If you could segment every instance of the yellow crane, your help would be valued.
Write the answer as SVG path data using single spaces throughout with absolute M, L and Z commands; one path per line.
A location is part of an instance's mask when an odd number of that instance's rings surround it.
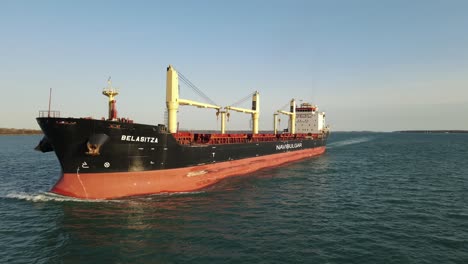
M 278 132 L 278 113 L 274 113 L 273 116 L 274 132 L 275 136 Z
M 210 108 L 215 109 L 219 111 L 222 107 L 216 105 L 203 103 L 190 100 L 184 99 L 179 98 L 179 89 L 178 74 L 176 70 L 170 65 L 169 65 L 167 69 L 166 92 L 166 102 L 168 114 L 168 129 L 170 133 L 177 133 L 177 112 L 180 105 L 184 105 L 195 106 L 199 108 Z
M 217 115 L 221 115 L 221 134 L 225 134 L 226 130 L 226 121 L 227 119 L 228 121 L 230 113 L 226 110 L 218 110 Z
M 225 107 L 226 111 L 226 112 L 230 110 L 242 113 L 252 114 L 252 133 L 254 134 L 258 134 L 259 129 L 258 128 L 258 122 L 260 113 L 259 108 L 259 93 L 257 90 L 252 96 L 252 109 L 248 109 L 230 106 Z
M 295 134 L 296 132 L 295 123 L 296 125 L 296 106 L 295 99 L 291 99 L 290 104 L 290 112 L 285 111 L 281 110 L 278 110 L 277 113 L 282 114 L 288 115 L 289 117 L 289 125 L 288 129 L 291 134 Z M 277 127 L 277 115 L 274 115 L 274 127 L 275 133 L 276 135 Z

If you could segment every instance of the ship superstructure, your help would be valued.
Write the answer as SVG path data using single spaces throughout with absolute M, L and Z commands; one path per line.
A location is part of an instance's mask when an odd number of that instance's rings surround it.
M 327 130 L 325 122 L 325 112 L 319 112 L 318 106 L 307 103 L 303 103 L 298 107 L 296 109 L 296 125 L 297 133 L 320 133 Z

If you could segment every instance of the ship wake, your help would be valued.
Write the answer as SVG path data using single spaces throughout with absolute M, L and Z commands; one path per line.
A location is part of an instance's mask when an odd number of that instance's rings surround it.
M 15 199 L 28 201 L 35 202 L 81 202 L 90 203 L 101 202 L 99 203 L 105 202 L 103 203 L 112 202 L 121 202 L 118 200 L 97 200 L 81 199 L 63 196 L 48 192 L 35 193 L 31 194 L 32 193 L 13 192 L 15 193 L 10 193 L 5 196 L 5 198 Z
M 340 147 L 357 144 L 368 142 L 374 139 L 374 137 L 360 137 L 358 138 L 348 139 L 346 140 L 329 143 L 327 147 L 329 149 Z
M 109 200 L 99 199 L 82 199 L 65 196 L 60 195 L 49 192 L 31 193 L 17 192 L 9 193 L 1 198 L 14 199 L 35 202 L 67 202 L 100 203 L 110 203 L 127 202 L 133 199 L 141 200 L 150 199 L 157 197 L 196 195 L 205 193 L 205 191 L 193 191 L 191 192 L 166 192 L 155 194 L 141 196 L 127 197 L 119 200 L 113 199 Z

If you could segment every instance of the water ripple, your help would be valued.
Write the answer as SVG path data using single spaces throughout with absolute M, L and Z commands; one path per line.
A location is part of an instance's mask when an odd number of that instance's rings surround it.
M 38 153 L 31 151 L 36 139 L 32 137 L 13 138 L 0 138 L 0 156 L 4 166 L 0 175 L 0 259 L 7 263 L 178 263 L 182 262 L 255 263 L 468 263 L 468 206 L 468 165 L 466 161 L 467 135 L 416 135 L 385 133 L 332 133 L 329 148 L 324 155 L 285 166 L 257 172 L 247 176 L 230 178 L 199 192 L 170 193 L 113 200 L 89 201 L 64 197 L 47 192 L 59 176 L 58 165 L 53 155 Z

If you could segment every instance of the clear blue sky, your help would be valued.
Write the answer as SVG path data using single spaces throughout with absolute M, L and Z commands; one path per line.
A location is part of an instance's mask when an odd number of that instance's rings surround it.
M 333 130 L 364 130 L 387 131 L 406 129 L 468 129 L 468 1 L 406 1 L 343 0 L 339 1 L 106 1 L 42 1 L 0 0 L 0 127 L 38 128 L 35 118 L 39 110 L 47 110 L 49 87 L 53 88 L 52 108 L 61 111 L 62 116 L 91 116 L 99 118 L 107 114 L 106 98 L 100 93 L 110 75 L 121 93 L 117 98 L 119 115 L 132 118 L 137 122 L 153 124 L 163 123 L 165 104 L 165 68 L 171 63 L 219 105 L 230 105 L 257 89 L 261 94 L 261 130 L 272 129 L 272 113 L 293 98 L 314 103 L 327 113 L 327 120 Z M 181 127 L 189 129 L 215 129 L 219 127 L 214 111 L 183 107 L 179 114 Z M 228 129 L 248 129 L 250 116 L 233 112 Z M 181 92 L 183 98 L 201 100 L 190 90 L 182 85 Z

